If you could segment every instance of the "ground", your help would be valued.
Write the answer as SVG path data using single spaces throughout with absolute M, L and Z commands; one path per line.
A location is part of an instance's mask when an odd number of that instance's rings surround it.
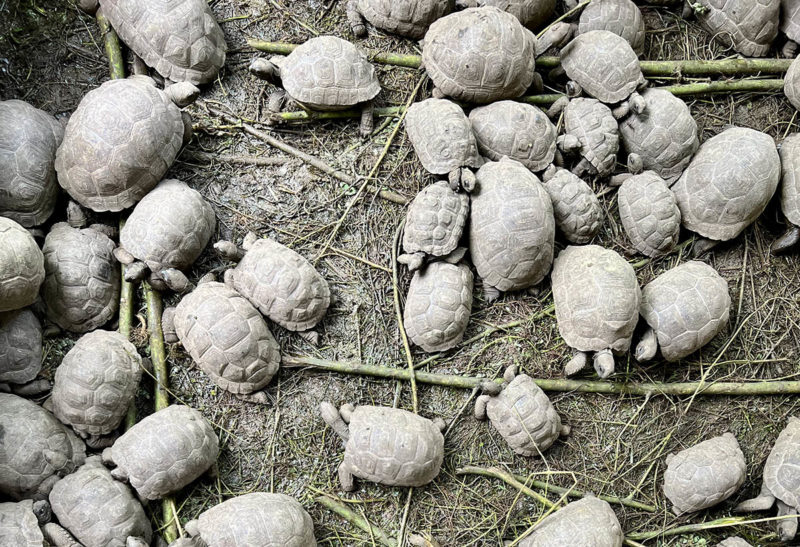
M 449 421 L 444 468 L 434 484 L 415 490 L 407 506 L 407 490 L 360 483 L 355 493 L 342 493 L 336 476 L 343 446 L 316 413 L 319 402 L 412 406 L 409 384 L 285 367 L 268 389 L 271 404 L 262 406 L 242 402 L 214 386 L 177 344 L 168 347 L 172 400 L 196 406 L 214 424 L 222 444 L 219 480 L 197 480 L 176 500 L 182 524 L 223 498 L 252 491 L 278 491 L 300 498 L 314 519 L 318 541 L 323 545 L 374 545 L 374 538 L 313 501 L 323 493 L 346 501 L 348 507 L 391 536 L 397 535 L 407 507 L 406 528 L 446 546 L 499 545 L 524 533 L 545 511 L 542 506 L 498 480 L 455 472 L 464 465 L 493 466 L 536 479 L 600 494 L 631 498 L 659 508 L 653 513 L 614 504 L 626 534 L 657 531 L 729 516 L 734 504 L 759 492 L 762 466 L 774 438 L 798 406 L 796 396 L 726 397 L 609 396 L 578 393 L 550 393 L 556 408 L 573 432 L 539 459 L 516 457 L 492 427 L 471 417 L 471 391 L 418 386 L 420 414 Z M 313 260 L 330 285 L 335 299 L 320 329 L 322 344 L 318 349 L 275 325 L 273 329 L 285 354 L 399 367 L 406 366 L 393 303 L 395 289 L 403 296 L 410 278 L 403 270 L 396 287 L 391 276 L 391 245 L 406 208 L 366 192 L 353 204 L 356 188 L 330 177 L 269 146 L 197 105 L 190 107 L 196 134 L 168 174 L 198 188 L 212 204 L 219 219 L 216 237 L 240 240 L 249 231 L 274 238 Z M 345 1 L 211 0 L 229 44 L 228 61 L 217 82 L 203 89 L 204 103 L 254 121 L 253 125 L 353 176 L 366 176 L 390 138 L 391 144 L 371 183 L 410 198 L 434 179 L 422 170 L 402 129 L 391 139 L 396 119 L 379 120 L 372 138 L 361 140 L 354 121 L 274 127 L 263 125 L 270 86 L 254 79 L 245 69 L 255 52 L 246 46 L 247 37 L 298 43 L 317 34 L 334 34 L 352 39 L 345 17 Z M 796 379 L 800 343 L 799 256 L 771 257 L 767 247 L 783 228 L 776 203 L 736 240 L 715 250 L 707 260 L 728 280 L 733 300 L 729 325 L 710 345 L 681 363 L 642 365 L 621 358 L 615 381 L 695 381 L 707 372 L 707 380 Z M 82 95 L 109 78 L 97 23 L 66 1 L 0 0 L 0 99 L 20 98 L 63 119 L 76 107 Z M 423 369 L 450 374 L 494 376 L 512 363 L 534 377 L 559 378 L 570 353 L 557 332 L 548 283 L 538 297 L 510 293 L 489 306 L 477 291 L 467 338 L 515 319 L 522 323 L 435 357 Z M 660 490 L 666 455 L 726 431 L 736 434 L 748 463 L 748 481 L 729 501 L 690 517 L 673 517 Z M 797 129 L 794 111 L 781 94 L 738 94 L 687 99 L 706 140 L 728 124 L 759 128 L 777 139 Z M 643 7 L 648 27 L 645 59 L 725 58 L 732 55 L 691 22 L 680 20 L 677 8 Z M 616 210 L 615 193 L 595 182 L 608 217 L 597 241 L 624 254 L 637 268 L 641 284 L 686 258 L 686 246 L 659 260 L 643 261 L 625 240 Z M 777 543 L 773 522 L 641 540 L 644 545 L 711 545 L 735 533 L 760 546 Z M 378 105 L 404 104 L 422 75 L 414 70 L 378 66 L 383 89 Z M 362 47 L 414 54 L 416 44 L 371 30 Z M 72 335 L 47 341 L 48 376 L 74 342 Z M 219 274 L 228 266 L 208 251 L 189 273 L 194 281 L 209 269 Z M 134 341 L 147 353 L 144 303 L 140 294 L 135 307 Z M 272 166 L 245 165 L 214 159 L 234 155 L 282 158 Z M 152 409 L 152 383 L 143 384 L 138 402 L 141 414 Z M 423 82 L 418 98 L 430 95 L 430 82 Z M 116 217 L 102 216 L 96 220 L 116 223 Z M 342 226 L 327 246 L 339 218 Z M 427 356 L 414 350 L 415 363 Z

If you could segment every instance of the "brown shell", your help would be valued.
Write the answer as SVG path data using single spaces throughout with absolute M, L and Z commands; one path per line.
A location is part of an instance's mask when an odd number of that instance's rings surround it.
M 697 3 L 706 10 L 697 13 L 698 20 L 705 29 L 725 44 L 731 46 L 740 53 L 749 57 L 762 57 L 767 54 L 778 31 L 781 0 L 702 0 Z
M 42 368 L 42 328 L 38 319 L 30 309 L 24 309 L 0 313 L 0 383 L 24 384 L 34 379 Z
M 423 37 L 431 23 L 452 11 L 454 4 L 453 0 L 358 0 L 358 10 L 368 22 L 384 31 L 414 39 L 419 39 Z
M 630 0 L 593 0 L 583 9 L 579 20 L 577 33 L 582 34 L 594 30 L 604 30 L 612 32 L 622 37 L 629 43 L 636 54 L 641 55 L 644 49 L 645 35 L 645 25 L 641 11 L 637 5 Z
M 794 108 L 800 110 L 800 60 L 800 56 L 791 63 L 784 77 L 784 93 L 787 98 Z
M 800 480 L 800 449 L 800 419 L 791 415 L 786 426 L 779 435 L 765 463 L 763 475 L 764 486 L 774 495 L 784 503 L 793 508 L 800 508 L 800 488 L 796 487 Z
M 794 225 L 800 225 L 800 134 L 796 133 L 785 138 L 782 143 L 779 152 L 782 167 L 781 190 L 781 208 L 787 220 Z
M 431 98 L 411 105 L 406 114 L 405 125 L 408 136 L 424 168 L 431 173 L 444 175 L 455 169 L 463 166 L 476 168 L 481 166 L 483 161 L 479 154 L 476 140 L 469 120 L 460 106 L 448 100 Z
M 619 189 L 617 196 L 620 219 L 626 234 L 637 251 L 649 257 L 663 256 L 671 251 L 677 243 L 680 236 L 681 216 L 675 196 L 662 178 L 652 171 L 647 171 L 626 179 Z
M 20 502 L 8 502 L 0 503 L 0 545 L 12 547 L 42 547 L 44 540 L 37 517 L 33 510 L 33 500 L 25 500 Z
M 535 528 L 533 532 L 518 543 L 519 547 L 568 546 L 573 547 L 623 547 L 624 535 L 620 524 L 611 506 L 605 501 L 590 496 L 579 500 L 571 502 L 561 509 L 548 516 Z
M 493 6 L 498 8 L 513 15 L 525 26 L 532 29 L 536 29 L 542 26 L 549 21 L 555 10 L 556 4 L 556 0 L 472 0 L 468 3 L 478 7 L 489 6 Z
M 592 240 L 601 228 L 604 217 L 603 210 L 599 200 L 590 186 L 582 179 L 566 169 L 556 168 L 555 174 L 545 182 L 545 188 L 552 202 L 556 225 L 567 240 L 576 244 L 585 244 Z
M 434 257 L 444 256 L 456 249 L 461 238 L 469 211 L 469 196 L 461 192 L 454 192 L 446 181 L 439 181 L 421 190 L 409 205 L 403 237 L 403 248 L 406 253 L 421 252 Z
M 0 216 L 0 312 L 19 309 L 30 305 L 36 300 L 41 285 L 45 277 L 44 258 L 42 252 L 29 232 L 13 220 Z
M 601 177 L 607 176 L 613 173 L 619 148 L 619 127 L 610 109 L 604 104 L 596 99 L 586 98 L 573 98 L 564 109 L 564 127 L 567 134 L 574 135 L 580 142 L 579 154 L 590 162 L 597 171 L 597 175 Z

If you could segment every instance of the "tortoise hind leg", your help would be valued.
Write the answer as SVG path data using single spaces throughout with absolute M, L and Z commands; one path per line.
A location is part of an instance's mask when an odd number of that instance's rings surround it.
M 577 351 L 565 367 L 564 371 L 566 376 L 571 376 L 576 374 L 585 368 L 586 368 L 588 361 L 588 356 L 586 352 Z
M 366 137 L 370 136 L 374 128 L 374 121 L 373 104 L 371 100 L 362 105 L 360 127 L 360 133 L 362 137 Z
M 784 45 L 781 50 L 781 55 L 785 58 L 793 58 L 797 55 L 798 49 L 798 43 L 792 40 L 788 40 Z
M 357 0 L 348 0 L 346 8 L 346 15 L 353 32 L 357 37 L 364 37 L 367 35 L 367 31 L 364 18 L 358 9 Z
M 776 499 L 766 486 L 762 485 L 761 491 L 757 497 L 746 500 L 740 503 L 734 508 L 734 512 L 741 513 L 763 511 L 770 509 L 775 503 Z
M 354 476 L 353 476 L 345 462 L 342 462 L 339 467 L 338 470 L 339 477 L 342 488 L 344 491 L 351 492 L 355 490 Z
M 778 513 L 778 517 L 791 517 L 779 519 L 777 527 L 780 540 L 785 543 L 791 541 L 795 538 L 798 528 L 798 517 L 797 510 L 794 508 L 789 506 L 780 500 L 777 500 Z
M 68 531 L 59 525 L 54 523 L 47 523 L 42 528 L 43 535 L 49 544 L 55 547 L 81 547 L 81 546 Z
M 268 108 L 271 112 L 276 113 L 281 112 L 287 102 L 288 96 L 285 90 L 279 89 L 269 95 L 268 104 Z
M 270 404 L 270 399 L 268 395 L 265 391 L 259 391 L 254 393 L 244 394 L 236 394 L 236 397 L 240 400 L 257 404 L 266 405 Z
M 795 226 L 793 225 L 773 242 L 770 249 L 773 254 L 781 254 L 786 252 L 797 246 L 800 241 L 800 226 Z

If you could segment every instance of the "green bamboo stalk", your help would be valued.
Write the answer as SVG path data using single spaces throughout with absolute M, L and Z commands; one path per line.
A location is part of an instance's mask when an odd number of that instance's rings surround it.
M 685 525 L 661 530 L 629 533 L 625 536 L 632 540 L 637 540 L 644 541 L 658 537 L 666 537 L 698 532 L 708 530 L 737 526 L 748 525 L 781 520 L 787 518 L 796 518 L 796 515 L 784 515 L 786 516 L 773 517 L 758 519 L 749 519 L 746 517 L 727 517 L 705 522 Z
M 700 95 L 720 93 L 733 93 L 740 92 L 744 93 L 755 92 L 779 92 L 783 90 L 784 81 L 781 79 L 766 79 L 762 80 L 742 79 L 743 80 L 700 82 L 689 84 L 666 86 L 659 88 L 670 92 L 677 96 Z
M 343 504 L 328 496 L 318 496 L 315 501 L 337 514 L 358 528 L 366 532 L 379 543 L 387 547 L 397 547 L 397 541 L 390 537 L 379 528 L 371 524 L 362 516 L 352 511 Z
M 105 50 L 109 64 L 110 75 L 112 79 L 121 79 L 125 77 L 124 63 L 118 37 L 106 17 L 102 14 L 102 10 L 98 10 L 96 14 L 96 20 L 103 36 Z
M 131 335 L 134 299 L 135 299 L 134 285 L 125 279 L 126 266 L 121 264 L 121 280 L 120 293 L 119 316 L 119 323 L 118 328 L 119 332 L 129 340 Z M 136 424 L 136 401 L 132 401 L 125 418 L 125 429 L 128 430 Z M 125 220 L 121 219 L 119 223 L 120 231 L 124 226 Z
M 526 478 L 521 481 L 509 473 L 495 467 L 485 468 L 470 466 L 466 466 L 456 469 L 456 475 L 466 475 L 464 474 L 477 475 L 499 479 L 535 500 L 548 508 L 555 508 L 559 505 L 554 503 L 544 496 L 533 490 L 526 485 L 530 483 Z

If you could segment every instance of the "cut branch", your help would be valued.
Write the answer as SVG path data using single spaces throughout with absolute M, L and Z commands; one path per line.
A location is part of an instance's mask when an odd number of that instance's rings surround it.
M 102 10 L 98 10 L 96 14 L 96 20 L 103 36 L 104 46 L 105 51 L 109 64 L 110 75 L 112 79 L 120 79 L 125 78 L 125 74 L 124 63 L 118 37 L 105 16 L 103 15 Z
M 358 528 L 368 533 L 372 539 L 378 543 L 387 547 L 396 547 L 397 543 L 394 539 L 389 537 L 384 531 L 373 525 L 362 516 L 351 510 L 343 504 L 328 495 L 324 495 L 316 497 L 315 501 L 337 514 Z

